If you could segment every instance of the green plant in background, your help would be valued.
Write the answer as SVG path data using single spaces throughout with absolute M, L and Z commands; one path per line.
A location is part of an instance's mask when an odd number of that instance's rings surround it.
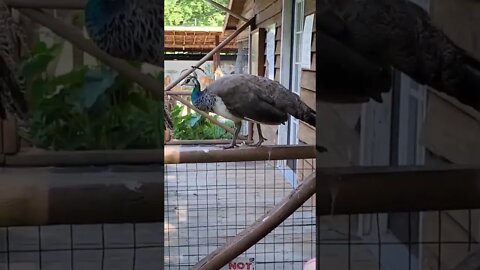
M 59 52 L 59 45 L 49 47 L 41 41 L 33 48 L 31 56 L 24 60 L 21 69 L 30 87 L 29 100 L 32 116 L 32 123 L 27 135 L 41 147 L 59 150 L 68 150 L 152 148 L 163 147 L 163 125 L 160 120 L 163 112 L 163 102 L 154 100 L 143 90 L 133 83 L 122 78 L 114 70 L 102 65 L 92 67 L 82 66 L 60 76 L 52 76 L 45 73 L 46 68 Z
M 221 26 L 224 24 L 225 12 L 219 10 L 203 0 L 164 0 L 165 10 L 165 25 L 168 26 Z M 217 0 L 215 1 L 224 6 L 228 6 L 229 0 Z
M 208 120 L 199 114 L 195 113 L 187 114 L 182 116 L 182 112 L 185 106 L 176 105 L 172 110 L 171 116 L 174 124 L 174 128 L 172 136 L 176 139 L 189 140 L 216 139 L 231 139 L 233 136 L 222 128 L 212 123 Z M 234 123 L 228 119 L 225 123 L 227 126 L 234 127 Z M 214 117 L 218 119 L 218 116 L 215 115 Z

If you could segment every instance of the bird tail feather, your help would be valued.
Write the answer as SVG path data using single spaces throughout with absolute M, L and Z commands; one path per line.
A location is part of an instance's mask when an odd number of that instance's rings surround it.
M 288 107 L 287 112 L 295 118 L 305 122 L 314 127 L 316 126 L 316 112 L 311 108 L 304 102 L 301 100 L 299 96 L 293 93 L 289 92 L 290 95 L 292 95 L 292 100 L 295 102 L 290 103 Z

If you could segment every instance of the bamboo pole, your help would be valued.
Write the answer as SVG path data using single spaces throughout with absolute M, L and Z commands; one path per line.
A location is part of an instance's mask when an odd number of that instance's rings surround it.
M 59 20 L 51 17 L 40 11 L 23 8 L 19 11 L 32 20 L 51 29 L 53 32 L 67 40 L 84 51 L 90 54 L 111 67 L 117 70 L 120 74 L 137 83 L 143 88 L 151 92 L 157 100 L 163 96 L 163 87 L 157 80 L 152 77 L 142 73 L 123 60 L 109 55 L 100 49 L 91 41 L 83 37 L 76 28 L 70 25 L 66 24 Z M 199 110 L 184 99 L 177 97 L 173 97 L 173 98 L 194 110 L 228 132 L 234 135 L 234 130 L 220 122 L 205 112 Z
M 315 146 L 307 145 L 297 145 L 281 146 L 273 145 L 257 147 L 242 147 L 226 150 L 216 147 L 183 147 L 168 145 L 164 147 L 164 164 L 195 163 L 229 162 L 244 161 L 280 160 L 293 159 L 314 159 L 316 156 L 316 150 Z
M 313 172 L 292 193 L 281 202 L 251 225 L 225 244 L 208 255 L 195 265 L 192 269 L 197 270 L 220 269 L 224 266 L 247 250 L 271 232 L 299 208 L 310 198 L 315 194 L 316 181 L 315 172 Z
M 199 61 L 195 66 L 189 69 L 178 77 L 178 78 L 168 85 L 165 89 L 165 91 L 169 91 L 172 89 L 179 83 L 194 71 L 197 69 L 194 67 L 199 67 L 204 63 L 213 57 L 214 54 L 218 52 L 224 47 L 229 44 L 232 40 L 242 32 L 249 26 L 253 24 L 255 20 L 255 16 L 249 20 L 223 41 L 211 51 L 200 60 Z
M 222 5 L 212 0 L 204 0 L 209 3 L 215 7 L 223 11 L 236 18 L 245 22 L 249 21 L 248 20 L 248 19 L 244 17 L 239 14 L 236 13 Z
M 22 8 L 43 9 L 84 9 L 86 4 L 87 0 L 30 0 L 2 0 L 9 6 L 15 8 Z

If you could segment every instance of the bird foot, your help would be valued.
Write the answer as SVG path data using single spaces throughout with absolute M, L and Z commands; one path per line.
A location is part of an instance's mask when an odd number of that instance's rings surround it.
M 254 147 L 258 147 L 261 146 L 264 141 L 267 141 L 267 139 L 262 137 L 262 139 L 261 137 L 257 143 L 246 143 L 246 145 Z
M 236 147 L 240 147 L 238 145 L 234 144 L 229 144 L 231 145 L 223 146 L 222 147 L 224 150 L 229 149 L 235 148 Z

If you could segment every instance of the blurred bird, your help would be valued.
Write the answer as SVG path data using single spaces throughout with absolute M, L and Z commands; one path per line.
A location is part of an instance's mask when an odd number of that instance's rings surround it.
M 87 31 L 92 41 L 101 49 L 112 56 L 124 59 L 124 60 L 144 62 L 159 66 L 163 65 L 163 50 L 164 22 L 163 1 L 157 0 L 88 0 L 85 9 L 85 23 Z M 169 129 L 173 129 L 173 124 L 165 107 L 164 111 L 165 127 Z
M 13 115 L 21 126 L 25 124 L 28 120 L 28 108 L 25 96 L 25 82 L 18 69 L 20 47 L 26 47 L 25 37 L 21 27 L 13 18 L 9 9 L 4 2 L 0 0 L 0 118 L 4 120 L 7 118 L 7 114 Z
M 371 99 L 382 102 L 381 94 L 391 90 L 392 67 L 404 73 L 420 84 L 424 84 L 445 93 L 480 111 L 480 62 L 454 43 L 445 33 L 433 25 L 428 13 L 419 6 L 407 0 L 319 0 L 317 12 L 317 34 L 321 40 L 317 43 L 318 64 L 317 71 L 319 89 L 316 94 L 319 100 L 343 103 L 367 102 Z

